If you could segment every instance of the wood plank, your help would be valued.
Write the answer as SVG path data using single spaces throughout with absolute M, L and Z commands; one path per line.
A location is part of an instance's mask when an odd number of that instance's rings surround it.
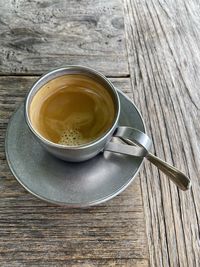
M 54 266 L 129 266 L 133 267 L 144 266 L 148 266 L 148 261 L 147 240 L 145 232 L 144 213 L 141 192 L 140 182 L 137 178 L 127 190 L 112 200 L 98 206 L 86 209 L 69 209 L 49 204 L 37 199 L 22 188 L 14 178 L 10 172 L 6 163 L 4 149 L 5 130 L 9 119 L 14 110 L 18 107 L 23 100 L 28 89 L 38 77 L 24 77 L 15 76 L 11 77 L 0 77 L 0 191 L 0 266 L 7 266 Z M 129 78 L 116 78 L 112 80 L 117 87 L 122 89 L 128 95 L 132 95 Z
M 127 259 L 119 259 L 115 260 L 111 259 L 101 260 L 92 260 L 89 259 L 85 260 L 69 260 L 71 261 L 65 260 L 55 260 L 49 264 L 48 262 L 42 264 L 40 260 L 31 260 L 29 261 L 30 265 L 28 265 L 28 266 L 35 267 L 33 266 L 49 267 L 53 266 L 54 267 L 66 266 L 77 267 L 94 267 L 98 266 L 103 267 L 101 266 L 107 267 L 111 267 L 115 266 L 119 267 L 123 266 L 124 267 L 145 267 L 149 266 L 147 260 L 133 259 L 125 260 Z M 19 266 L 26 266 L 26 265 L 20 265 L 16 262 L 15 261 L 11 264 L 7 264 L 6 267 Z M 25 263 L 26 264 L 26 260 Z
M 180 191 L 161 173 L 147 162 L 140 176 L 146 217 L 146 222 L 151 266 L 191 266 L 200 266 L 199 228 L 200 222 L 200 182 L 199 178 L 200 168 L 200 126 L 199 122 L 200 112 L 200 45 L 200 7 L 198 1 L 187 1 L 183 0 L 177 1 L 141 0 L 125 0 L 125 23 L 129 61 L 134 100 L 141 110 L 153 140 L 155 153 L 169 162 L 174 164 L 190 176 L 192 180 L 192 189 L 187 192 Z
M 49 0 L 17 1 L 6 1 L 0 0 L 0 73 L 4 74 L 17 73 L 25 73 L 40 74 L 54 68 L 72 64 L 77 64 L 89 66 L 103 72 L 108 75 L 117 76 L 124 76 L 128 75 L 128 68 L 125 44 L 123 14 L 123 7 L 120 0 L 110 1 L 103 0 L 85 1 L 74 0 L 66 1 Z

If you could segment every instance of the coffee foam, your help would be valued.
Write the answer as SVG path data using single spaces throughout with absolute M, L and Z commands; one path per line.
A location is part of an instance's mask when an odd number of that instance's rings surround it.
M 76 146 L 84 144 L 88 142 L 87 138 L 84 138 L 80 131 L 76 128 L 66 128 L 62 133 L 58 142 L 58 144 L 69 146 Z

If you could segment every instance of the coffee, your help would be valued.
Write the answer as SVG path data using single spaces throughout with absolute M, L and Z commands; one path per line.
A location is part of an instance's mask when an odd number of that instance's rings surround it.
M 113 124 L 115 115 L 115 107 L 111 96 L 107 90 L 103 86 L 103 85 L 95 81 L 88 76 L 80 74 L 68 74 L 54 79 L 45 84 L 34 96 L 31 102 L 29 110 L 29 114 L 31 122 L 35 130 L 41 134 L 45 138 L 55 143 L 70 146 L 76 146 L 89 143 L 89 142 L 93 141 L 103 135 Z

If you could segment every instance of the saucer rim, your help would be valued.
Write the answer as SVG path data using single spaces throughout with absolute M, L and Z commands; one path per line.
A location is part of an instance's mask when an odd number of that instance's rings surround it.
M 52 200 L 40 195 L 32 190 L 21 181 L 17 174 L 12 166 L 11 159 L 10 161 L 8 150 L 8 143 L 7 145 L 8 139 L 8 134 L 10 126 L 11 125 L 14 118 L 14 116 L 19 109 L 24 105 L 23 101 L 15 110 L 9 120 L 7 127 L 5 138 L 5 153 L 8 166 L 11 172 L 17 181 L 21 184 L 23 188 L 29 192 L 29 193 L 37 198 L 46 202 L 47 203 L 49 203 L 70 208 L 85 208 L 98 205 L 112 199 L 121 193 L 132 183 L 139 172 L 143 164 L 144 160 L 144 157 L 138 167 L 132 178 L 131 176 L 127 183 L 123 185 L 118 189 L 112 193 L 102 198 L 93 201 L 81 203 L 68 203 L 60 201 Z M 135 108 L 138 113 L 144 128 L 144 132 L 146 133 L 146 126 L 144 122 L 143 118 L 140 112 L 137 107 L 131 99 L 123 92 L 120 89 L 116 88 L 116 89 L 118 93 L 123 95 Z

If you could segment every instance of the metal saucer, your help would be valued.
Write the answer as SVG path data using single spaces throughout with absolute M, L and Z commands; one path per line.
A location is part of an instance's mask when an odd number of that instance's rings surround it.
M 82 163 L 67 163 L 52 156 L 48 153 L 39 145 L 30 132 L 25 123 L 23 105 L 15 112 L 8 125 L 5 146 L 7 161 L 12 172 L 21 185 L 31 193 L 39 198 L 49 202 L 70 207 L 85 207 L 98 204 L 108 200 L 112 198 L 124 190 L 134 179 L 142 163 L 142 159 L 114 153 L 106 152 L 100 154 L 92 159 Z M 145 126 L 141 116 L 134 104 L 120 90 L 119 93 L 122 109 L 119 124 L 123 126 L 132 126 L 144 132 Z

